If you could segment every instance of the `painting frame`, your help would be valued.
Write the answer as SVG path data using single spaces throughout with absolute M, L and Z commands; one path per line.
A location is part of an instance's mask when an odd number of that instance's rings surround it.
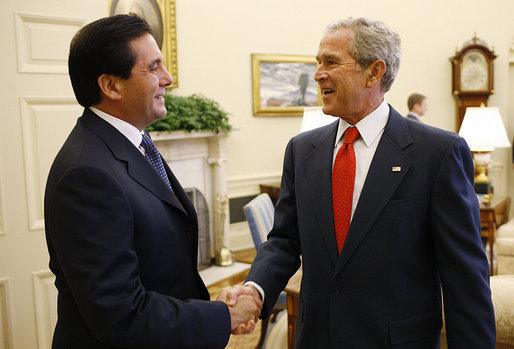
M 159 28 L 163 31 L 159 33 L 162 37 L 162 44 L 160 48 L 163 55 L 163 61 L 166 68 L 172 76 L 174 82 L 171 88 L 175 88 L 179 86 L 177 51 L 176 11 L 175 0 L 130 0 L 131 4 L 140 4 L 145 5 L 149 2 L 153 5 L 157 6 L 160 12 L 162 27 Z M 108 10 L 110 16 L 120 13 L 117 9 L 117 5 L 121 3 L 121 0 L 108 0 Z M 149 20 L 144 16 L 140 16 L 147 20 Z
M 253 114 L 256 116 L 262 116 L 303 115 L 303 109 L 306 107 L 318 106 L 322 105 L 322 100 L 319 88 L 314 80 L 314 73 L 318 65 L 314 56 L 298 55 L 270 54 L 251 54 L 252 64 L 252 85 L 253 107 Z M 309 105 L 305 101 L 305 87 L 303 94 L 299 91 L 301 97 L 299 101 L 299 105 L 283 105 L 289 103 L 282 98 L 271 97 L 267 99 L 267 105 L 263 105 L 263 92 L 264 80 L 261 74 L 263 69 L 267 66 L 274 67 L 270 65 L 263 66 L 263 63 L 270 63 L 274 65 L 281 65 L 282 69 L 291 69 L 291 74 L 295 72 L 292 69 L 296 69 L 299 74 L 303 68 L 301 75 L 307 74 L 306 68 L 310 76 L 305 82 L 309 91 Z M 284 92 L 277 89 L 275 92 L 278 93 Z M 287 68 L 287 64 L 291 64 L 291 68 Z M 305 65 L 313 65 L 313 67 L 309 67 Z M 269 94 L 275 91 L 268 91 Z M 269 83 L 269 77 L 266 78 Z

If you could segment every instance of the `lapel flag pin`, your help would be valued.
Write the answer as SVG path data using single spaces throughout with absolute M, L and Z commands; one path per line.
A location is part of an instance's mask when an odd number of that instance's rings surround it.
M 392 168 L 392 172 L 401 172 L 401 167 L 399 166 L 393 166 Z

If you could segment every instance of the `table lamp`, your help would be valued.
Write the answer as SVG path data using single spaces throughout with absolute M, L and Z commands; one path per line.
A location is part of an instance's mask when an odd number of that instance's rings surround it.
M 308 107 L 304 108 L 304 113 L 300 133 L 326 125 L 333 122 L 339 118 L 333 116 L 324 114 L 321 106 L 317 107 Z
M 475 172 L 474 185 L 476 193 L 484 195 L 484 203 L 490 202 L 491 194 L 491 182 L 487 175 L 487 170 L 491 164 L 491 152 L 496 148 L 502 148 L 511 147 L 498 107 L 467 107 L 459 133 L 466 141 L 472 153 L 476 171 Z

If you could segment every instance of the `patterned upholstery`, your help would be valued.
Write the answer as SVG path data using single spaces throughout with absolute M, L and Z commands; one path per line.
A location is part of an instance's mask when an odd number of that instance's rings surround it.
M 496 349 L 514 349 L 514 275 L 497 275 L 491 277 L 490 280 L 491 295 L 494 309 L 497 335 Z M 447 348 L 447 346 L 444 326 L 443 325 L 441 347 L 442 349 Z
M 498 275 L 490 277 L 490 284 L 494 309 L 497 332 L 497 348 L 500 348 L 499 344 L 502 344 L 501 348 L 514 348 L 514 275 Z
M 273 225 L 274 210 L 274 206 L 271 199 L 267 193 L 261 193 L 244 206 L 243 209 L 249 225 L 253 241 L 256 249 L 265 241 L 267 240 L 267 236 Z M 261 348 L 265 338 L 269 321 L 274 322 L 279 312 L 286 310 L 287 296 L 285 292 L 281 292 L 269 317 L 263 321 L 261 329 L 261 337 L 257 348 Z
M 272 227 L 273 223 L 274 207 L 272 201 L 267 193 L 260 194 L 243 207 L 244 212 L 249 224 L 252 237 L 255 247 L 258 248 L 263 242 L 267 240 L 267 236 Z
M 497 256 L 497 275 L 514 275 L 514 219 L 511 219 L 510 221 L 500 226 L 497 231 L 497 236 L 495 240 L 495 249 Z

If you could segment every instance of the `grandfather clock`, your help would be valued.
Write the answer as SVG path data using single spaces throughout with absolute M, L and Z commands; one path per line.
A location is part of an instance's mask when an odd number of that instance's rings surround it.
M 458 132 L 462 123 L 466 108 L 471 107 L 486 106 L 489 96 L 494 93 L 493 84 L 493 61 L 497 56 L 488 47 L 484 40 L 477 38 L 476 33 L 473 38 L 465 43 L 460 51 L 457 51 L 454 57 L 450 58 L 452 65 L 452 88 L 453 94 L 456 100 L 456 131 Z

